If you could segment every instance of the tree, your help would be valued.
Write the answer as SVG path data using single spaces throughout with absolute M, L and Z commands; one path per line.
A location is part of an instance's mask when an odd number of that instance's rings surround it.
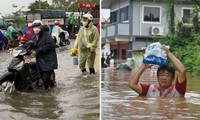
M 54 4 L 52 4 L 55 9 L 61 9 L 67 11 L 68 6 L 73 2 L 70 0 L 52 0 L 52 3 Z
M 52 6 L 56 9 L 61 9 L 67 11 L 67 7 L 70 3 L 70 1 L 68 0 L 52 0 L 53 5 Z
M 165 0 L 165 7 L 166 19 L 168 23 L 168 27 L 169 31 L 168 35 L 173 35 L 175 31 L 175 23 L 174 16 L 175 18 L 174 8 L 174 4 L 175 4 L 174 0 Z
M 22 29 L 24 28 L 25 24 L 24 25 L 25 21 L 25 17 L 23 16 L 25 13 L 26 12 L 21 10 L 26 7 L 24 6 L 23 5 L 20 9 L 15 12 L 13 12 L 14 17 L 13 17 L 17 22 L 18 27 Z M 14 4 L 12 6 L 15 8 L 19 7 L 18 6 Z
M 35 9 L 53 9 L 53 7 L 46 1 L 42 1 L 38 0 L 40 1 L 35 1 L 35 2 L 30 4 L 28 7 L 28 9 L 34 10 Z
M 97 0 L 52 0 L 52 1 L 54 8 L 58 9 L 62 9 L 66 11 L 73 12 L 78 12 L 78 8 L 77 7 L 78 3 L 83 3 L 94 4 L 99 5 L 99 2 L 101 1 Z
M 175 56 L 177 56 L 184 65 L 185 66 L 187 71 L 193 75 L 198 76 L 199 76 L 200 70 L 200 68 L 197 66 L 200 66 L 200 31 L 199 33 L 200 23 L 198 14 L 200 11 L 200 2 L 197 1 L 199 0 L 194 0 L 192 1 L 195 7 L 193 17 L 190 24 L 192 25 L 188 26 L 187 24 L 183 24 L 180 20 L 176 27 L 176 31 L 172 34 L 170 34 L 164 38 L 162 38 L 159 40 L 158 41 L 163 44 L 169 45 L 171 50 Z M 171 21 L 167 21 L 169 22 Z M 171 23 L 167 23 L 169 24 Z

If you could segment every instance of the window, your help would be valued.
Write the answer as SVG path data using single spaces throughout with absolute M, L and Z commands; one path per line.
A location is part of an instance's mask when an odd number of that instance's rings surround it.
M 111 12 L 111 23 L 116 22 L 117 22 L 117 11 L 113 11 L 115 12 Z
M 184 23 L 188 23 L 188 19 L 192 17 L 192 15 L 193 9 L 191 8 L 183 8 L 182 11 L 182 22 Z
M 126 21 L 129 20 L 129 6 L 125 7 L 121 9 L 120 10 L 120 22 Z
M 118 53 L 118 49 L 114 49 L 113 52 L 114 50 L 114 59 L 118 59 L 119 58 L 118 55 L 119 57 Z
M 183 16 L 185 16 L 187 18 L 191 18 L 192 16 L 193 9 L 183 9 Z
M 161 10 L 160 12 L 160 7 L 151 7 L 147 6 L 149 7 L 145 6 L 143 8 L 143 21 L 146 22 L 160 22 L 161 14 L 160 16 Z

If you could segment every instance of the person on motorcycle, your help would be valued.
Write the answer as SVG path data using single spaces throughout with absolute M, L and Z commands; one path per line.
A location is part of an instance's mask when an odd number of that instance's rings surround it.
M 94 64 L 96 55 L 96 49 L 98 45 L 99 35 L 99 33 L 96 27 L 97 26 L 94 26 L 92 22 L 93 18 L 94 17 L 90 14 L 88 13 L 83 15 L 83 19 L 82 21 L 83 27 L 81 27 L 78 33 L 74 46 L 74 47 L 77 51 L 78 49 L 79 67 L 81 70 L 83 75 L 86 74 L 86 61 L 88 62 L 90 74 L 95 74 Z
M 9 37 L 10 41 L 13 41 L 15 38 L 20 36 L 18 32 L 17 32 L 13 26 L 13 24 L 14 23 L 10 22 L 6 32 L 6 36 Z
M 25 35 L 24 36 L 24 40 L 26 41 L 27 40 L 31 40 L 31 39 L 35 34 L 32 27 L 32 23 L 29 23 L 28 26 L 28 30 L 27 30 Z
M 65 31 L 61 28 L 59 26 L 60 23 L 57 21 L 55 21 L 54 24 L 55 25 L 52 30 L 52 36 L 55 37 L 56 37 L 56 46 L 60 46 L 60 36 L 59 38 L 60 33 L 64 32 L 65 34 L 65 35 L 69 36 L 69 33 L 66 31 Z
M 43 24 L 41 20 L 34 20 L 32 24 L 33 30 L 35 34 L 35 35 L 32 40 L 34 41 L 35 45 L 33 52 L 32 50 L 32 55 L 36 57 L 36 61 L 39 67 L 43 82 L 44 82 L 45 89 L 47 89 L 50 87 L 54 87 L 55 85 L 52 80 L 51 77 L 54 72 L 54 69 L 57 69 L 58 65 L 57 61 L 57 57 L 55 48 L 55 44 L 52 39 L 52 38 L 48 33 L 43 31 Z
M 23 31 L 23 35 L 25 35 L 29 27 L 28 26 L 29 22 L 28 21 L 25 25 L 25 27 Z

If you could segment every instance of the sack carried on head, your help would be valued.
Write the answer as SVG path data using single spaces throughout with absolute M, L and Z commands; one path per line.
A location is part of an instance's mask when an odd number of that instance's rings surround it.
M 145 64 L 152 64 L 162 66 L 166 66 L 170 63 L 168 63 L 165 51 L 161 49 L 161 45 L 162 46 L 159 42 L 154 42 L 156 43 L 153 43 L 147 46 L 146 50 L 145 51 L 143 62 Z

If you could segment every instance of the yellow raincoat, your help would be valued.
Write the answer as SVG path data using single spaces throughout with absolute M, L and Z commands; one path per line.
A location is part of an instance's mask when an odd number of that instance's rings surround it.
M 98 45 L 99 35 L 99 33 L 97 29 L 93 24 L 91 21 L 88 28 L 84 27 L 81 27 L 78 34 L 75 42 L 74 47 L 75 48 L 78 50 L 78 59 L 79 67 L 82 71 L 85 67 L 86 69 L 86 61 L 89 68 L 94 68 L 95 59 L 96 55 L 96 49 Z M 91 50 L 92 48 L 94 52 L 89 51 Z

